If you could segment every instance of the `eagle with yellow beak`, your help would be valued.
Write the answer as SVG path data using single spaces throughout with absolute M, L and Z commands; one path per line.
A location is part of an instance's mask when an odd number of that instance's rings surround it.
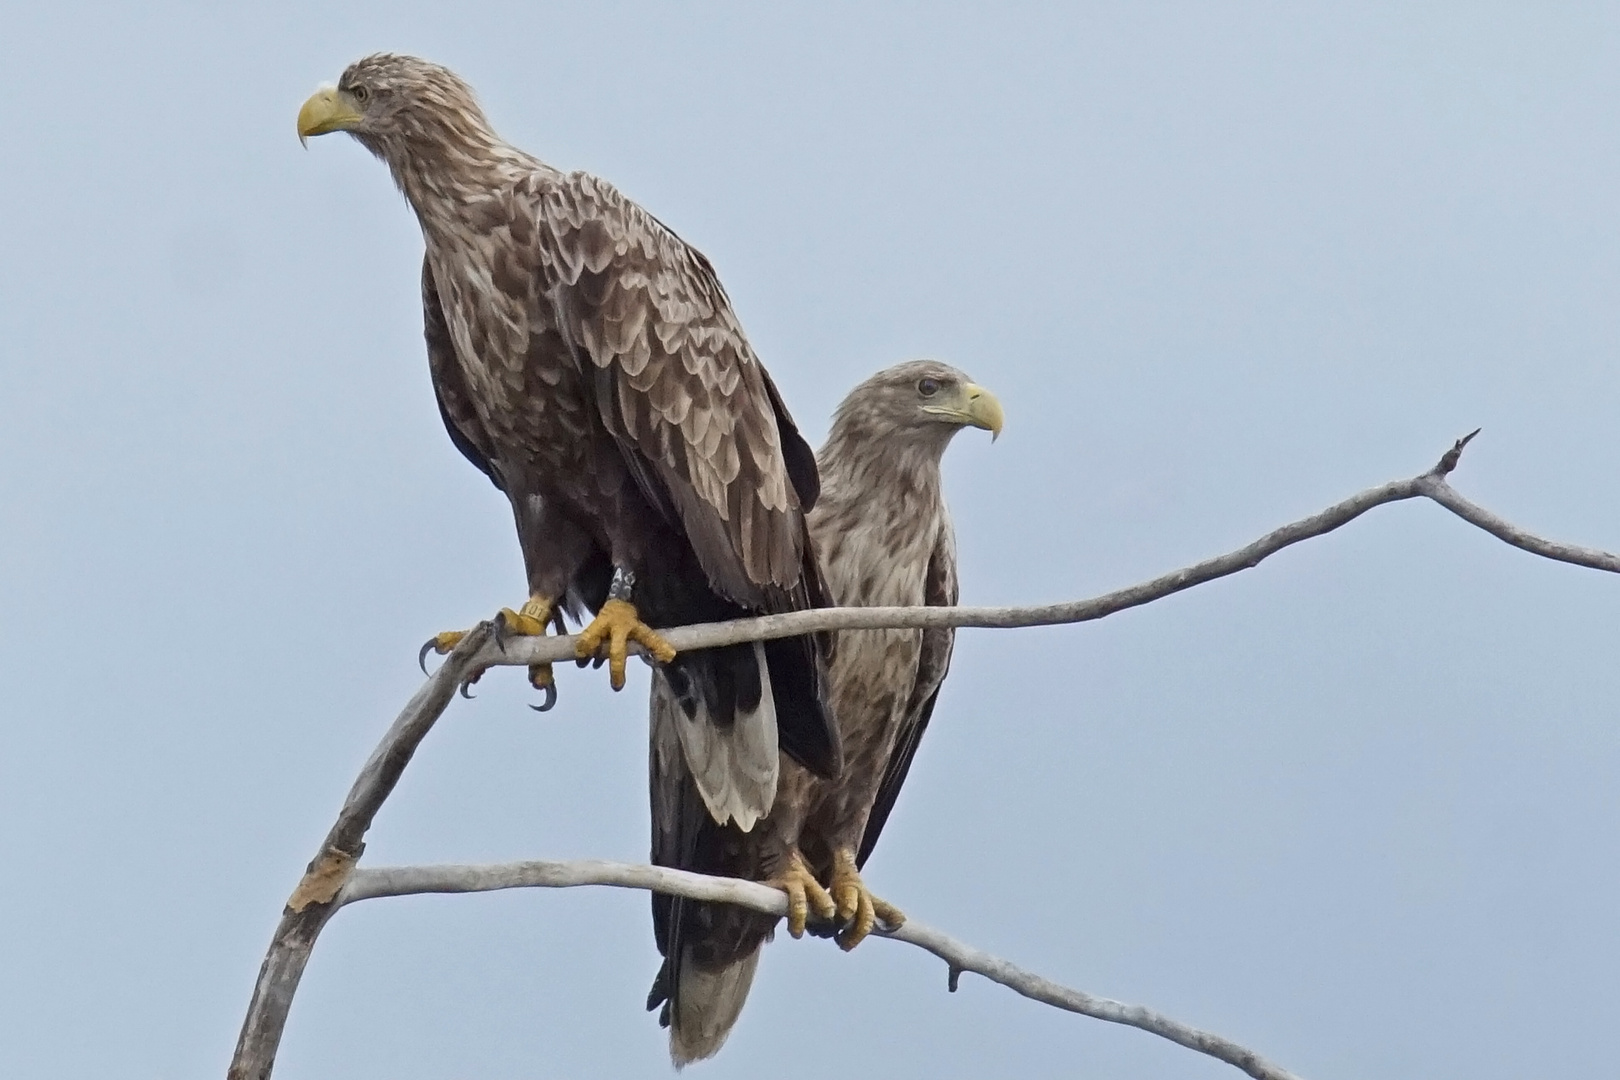
M 851 950 L 881 922 L 898 927 L 904 915 L 870 893 L 860 874 L 888 818 L 929 723 L 949 664 L 955 632 L 948 629 L 840 631 L 830 669 L 830 698 L 841 729 L 846 767 L 831 780 L 784 760 L 774 806 L 749 832 L 717 821 L 704 807 L 708 756 L 687 732 L 677 693 L 659 675 L 653 679 L 651 739 L 652 862 L 659 865 L 766 882 L 787 892 L 789 934 L 835 934 L 841 947 Z M 838 408 L 827 442 L 819 454 L 822 491 L 809 522 L 833 600 L 844 606 L 956 605 L 958 589 L 954 533 L 942 490 L 941 458 L 955 434 L 969 426 L 999 434 L 1004 416 L 997 398 L 953 367 L 934 361 L 914 361 L 883 370 L 855 388 Z M 665 959 L 647 1003 L 670 1030 L 669 1051 L 676 1065 L 711 1056 L 721 1048 L 745 1003 L 762 949 L 778 920 L 740 907 L 653 895 L 655 939 Z
M 296 123 L 300 139 L 344 131 L 384 162 L 418 218 L 426 244 L 421 294 L 428 361 L 438 405 L 452 442 L 510 501 L 527 576 L 528 600 L 495 619 L 500 635 L 540 635 L 591 615 L 577 646 L 581 659 L 606 651 L 613 688 L 622 688 L 629 641 L 650 653 L 690 735 L 711 757 L 701 763 L 702 796 L 717 820 L 747 830 L 771 807 L 778 787 L 778 748 L 814 775 L 833 778 L 842 767 L 839 734 L 826 700 L 824 641 L 815 635 L 676 654 L 656 628 L 825 606 L 827 597 L 805 519 L 820 490 L 815 458 L 749 343 L 710 262 L 640 206 L 594 175 L 560 172 L 497 136 L 466 83 L 443 66 L 400 54 L 361 58 L 303 104 Z M 550 708 L 556 695 L 550 665 L 536 665 L 529 677 Z M 433 637 L 422 651 L 447 652 L 463 635 L 453 630 Z

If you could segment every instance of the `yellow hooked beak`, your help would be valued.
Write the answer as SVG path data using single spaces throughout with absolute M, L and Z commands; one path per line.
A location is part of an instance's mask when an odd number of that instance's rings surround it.
M 297 128 L 301 143 L 307 143 L 307 138 L 336 131 L 351 130 L 361 122 L 363 117 L 350 95 L 330 86 L 324 86 L 306 100 L 298 113 Z
M 952 421 L 991 431 L 993 442 L 999 435 L 1003 426 L 1004 414 L 1000 402 L 992 392 L 974 383 L 964 383 L 958 389 L 956 400 L 936 405 L 925 406 L 924 411 Z

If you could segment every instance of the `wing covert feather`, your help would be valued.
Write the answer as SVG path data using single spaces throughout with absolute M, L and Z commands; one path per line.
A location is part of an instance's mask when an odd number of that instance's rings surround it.
M 550 295 L 582 368 L 595 368 L 595 404 L 607 429 L 623 444 L 638 481 L 656 506 L 674 509 L 712 582 L 736 601 L 757 606 L 774 590 L 794 588 L 799 580 L 804 539 L 803 510 L 814 498 L 814 460 L 749 343 L 709 262 L 653 217 L 601 179 L 577 173 L 551 179 L 534 190 L 542 258 L 552 282 Z

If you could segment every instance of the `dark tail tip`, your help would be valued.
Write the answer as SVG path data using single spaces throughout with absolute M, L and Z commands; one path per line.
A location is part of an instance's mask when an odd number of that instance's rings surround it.
M 646 1001 L 646 1011 L 653 1011 L 663 1005 L 664 1009 L 660 1017 L 660 1025 L 666 1028 L 669 1024 L 669 1014 L 668 1003 L 671 997 L 670 978 L 671 974 L 669 962 L 666 958 L 655 977 Z

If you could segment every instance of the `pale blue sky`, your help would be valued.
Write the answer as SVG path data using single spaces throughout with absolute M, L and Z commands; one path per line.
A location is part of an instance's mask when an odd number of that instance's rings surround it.
M 419 232 L 380 164 L 341 137 L 299 149 L 292 122 L 304 95 L 369 50 L 413 51 L 452 65 L 478 88 L 498 129 L 550 162 L 607 176 L 710 255 L 801 425 L 818 441 L 844 390 L 879 366 L 923 354 L 950 360 L 999 393 L 1009 417 L 1000 443 L 967 434 L 946 459 L 967 603 L 1036 602 L 1098 593 L 1226 549 L 1366 486 L 1426 469 L 1457 434 L 1484 425 L 1455 480 L 1468 495 L 1548 535 L 1620 548 L 1620 12 L 1608 5 L 1087 4 L 1066 6 L 598 4 L 56 5 L 12 6 L 0 42 L 0 686 L 0 1075 L 177 1078 L 222 1075 L 270 929 L 363 757 L 417 683 L 416 645 L 522 598 L 522 576 L 505 504 L 442 434 L 419 341 Z M 915 916 L 1080 988 L 1152 1006 L 1252 1045 L 1312 1080 L 1604 1074 L 1619 1020 L 1620 581 L 1514 552 L 1430 505 L 1395 505 L 1236 578 L 1084 628 L 964 634 L 934 725 L 868 877 Z M 656 965 L 645 895 L 578 891 L 379 901 L 342 913 L 323 937 L 292 1015 L 277 1077 L 432 1078 L 669 1076 L 662 1034 L 640 1005 Z M 969 976 L 953 997 L 937 960 L 879 941 L 855 953 L 785 940 L 771 947 L 736 1035 L 699 1077 L 1237 1077 L 1238 1073 L 1151 1037 L 1054 1012 Z M 645 859 L 645 673 L 614 698 L 601 674 L 567 670 L 558 712 L 536 717 L 518 673 L 493 674 L 440 724 L 375 825 L 366 859 L 387 862 L 588 856 Z

